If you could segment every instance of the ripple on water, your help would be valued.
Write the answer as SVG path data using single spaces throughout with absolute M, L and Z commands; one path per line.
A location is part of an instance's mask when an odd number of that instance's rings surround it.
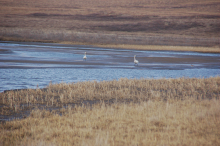
M 111 80 L 117 80 L 121 78 L 138 78 L 136 79 L 145 78 L 152 78 L 156 79 L 163 78 L 172 78 L 187 77 L 192 78 L 194 77 L 199 78 L 203 78 L 218 76 L 220 75 L 220 69 L 196 69 L 174 70 L 163 70 L 153 69 L 149 70 L 143 69 L 145 70 L 131 69 L 111 69 L 107 68 L 103 69 L 85 69 L 63 68 L 52 68 L 50 69 L 0 69 L 0 75 L 1 73 L 0 82 L 0 92 L 3 92 L 5 90 L 17 89 L 30 88 L 35 88 L 39 85 L 39 88 L 43 88 L 49 84 L 52 80 L 52 83 L 59 83 L 64 82 L 69 83 L 74 82 L 87 81 L 98 80 L 96 81 Z
M 119 79 L 120 78 L 156 78 L 154 79 L 163 78 L 196 77 L 198 78 L 216 76 L 220 75 L 220 54 L 189 52 L 163 51 L 152 51 L 117 49 L 108 49 L 83 46 L 76 46 L 56 44 L 40 43 L 13 43 L 7 42 L 1 43 L 0 41 L 0 48 L 4 51 L 0 51 L 0 92 L 6 90 L 28 88 L 36 88 L 37 84 L 41 89 L 48 85 L 51 81 L 54 83 L 67 82 L 65 83 L 75 82 L 96 80 L 98 81 Z M 140 62 L 138 66 L 134 66 L 133 58 L 137 54 L 137 58 Z M 82 58 L 86 50 L 88 57 L 87 61 L 83 61 Z M 182 58 L 179 61 L 178 58 Z M 8 52 L 10 53 L 3 53 Z

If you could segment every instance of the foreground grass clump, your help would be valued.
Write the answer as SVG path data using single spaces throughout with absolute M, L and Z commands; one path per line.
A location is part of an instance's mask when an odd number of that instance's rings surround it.
M 52 112 L 41 110 L 33 110 L 30 117 L 20 120 L 11 121 L 0 125 L 0 140 L 2 145 L 80 145 L 84 146 L 95 145 L 105 146 L 116 145 L 195 145 L 199 146 L 204 145 L 220 145 L 220 99 L 204 100 L 186 99 L 188 100 L 181 100 L 153 101 L 151 100 L 142 102 L 138 104 L 132 103 L 128 104 L 122 103 L 116 103 L 109 105 L 102 103 L 94 105 L 91 108 L 80 106 L 72 108 L 63 109 L 63 115 L 61 116 Z
M 127 102 L 140 103 L 141 101 L 156 100 L 161 100 L 166 101 L 169 99 L 179 99 L 183 100 L 188 99 L 219 99 L 220 93 L 220 77 L 213 77 L 209 78 L 189 78 L 167 79 L 129 79 L 123 78 L 118 80 L 96 82 L 96 81 L 81 82 L 68 84 L 64 83 L 56 84 L 49 84 L 47 88 L 41 89 L 31 89 L 14 91 L 10 91 L 4 92 L 0 94 L 0 103 L 2 106 L 0 109 L 0 115 L 9 115 L 21 111 L 29 110 L 37 106 L 42 105 L 48 107 L 59 107 L 66 106 L 70 104 L 81 104 L 85 101 L 92 101 L 99 102 L 100 100 L 111 103 L 116 102 Z

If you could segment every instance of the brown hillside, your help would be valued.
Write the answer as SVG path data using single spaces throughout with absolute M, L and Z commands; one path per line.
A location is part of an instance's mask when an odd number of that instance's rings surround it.
M 0 36 L 4 39 L 8 38 L 13 39 L 28 40 L 26 39 L 39 40 L 62 41 L 97 43 L 120 44 L 129 44 L 172 45 L 211 46 L 219 46 L 220 26 L 220 1 L 218 0 L 162 0 L 139 0 L 135 1 L 131 0 L 113 0 L 109 1 L 105 0 L 64 0 L 60 1 L 56 0 L 18 0 L 14 1 L 10 0 L 0 0 Z

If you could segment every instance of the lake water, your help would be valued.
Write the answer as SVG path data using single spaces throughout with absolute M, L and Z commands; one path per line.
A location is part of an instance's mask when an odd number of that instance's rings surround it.
M 0 93 L 5 90 L 18 89 L 35 88 L 38 86 L 42 88 L 46 87 L 50 82 L 55 83 L 65 82 L 66 83 L 97 80 L 97 81 L 118 79 L 121 78 L 137 79 L 144 78 L 172 78 L 187 77 L 206 78 L 220 75 L 220 54 L 189 52 L 161 51 L 145 51 L 137 50 L 115 49 L 98 48 L 91 46 L 63 45 L 65 44 L 32 43 L 8 42 L 0 42 Z M 134 66 L 134 55 L 137 55 L 136 59 L 139 60 L 139 64 Z M 87 52 L 87 60 L 84 62 L 83 57 L 85 52 Z

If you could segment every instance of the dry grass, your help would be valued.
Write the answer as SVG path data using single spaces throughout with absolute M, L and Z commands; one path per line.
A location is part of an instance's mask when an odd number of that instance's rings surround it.
M 0 32 L 1 40 L 5 40 L 10 39 L 14 40 L 37 41 L 66 41 L 78 43 L 101 44 L 125 44 L 148 45 L 169 45 L 174 46 L 178 45 L 195 46 L 215 46 L 219 48 L 220 4 L 219 0 L 190 0 L 166 0 L 162 1 L 158 0 L 139 0 L 135 1 L 129 0 L 122 0 L 118 1 L 114 0 L 110 1 L 104 0 L 92 0 L 94 1 L 84 0 L 80 1 L 76 0 L 65 0 L 61 1 L 53 0 L 22 0 L 10 1 L 0 0 L 1 7 L 0 12 Z
M 1 115 L 6 115 L 9 110 L 16 112 L 21 110 L 25 107 L 31 107 L 36 104 L 43 104 L 47 106 L 55 106 L 62 107 L 62 106 L 70 103 L 74 103 L 78 104 L 85 100 L 92 101 L 98 101 L 102 100 L 106 102 L 136 102 L 152 100 L 163 100 L 165 101 L 169 99 L 186 99 L 190 98 L 195 99 L 219 99 L 220 91 L 220 77 L 215 77 L 211 78 L 203 78 L 199 79 L 195 78 L 164 79 L 130 79 L 122 78 L 118 80 L 96 82 L 98 81 L 92 81 L 72 83 L 66 83 L 54 84 L 50 83 L 47 88 L 41 89 L 32 89 L 8 91 L 4 92 L 0 94 L 0 104 L 4 106 L 0 110 Z
M 167 46 L 151 45 L 128 45 L 125 44 L 121 45 L 96 45 L 96 46 L 104 48 L 115 48 L 128 49 L 145 50 L 165 50 L 178 51 L 176 50 L 181 51 L 186 51 L 203 52 L 216 53 L 220 53 L 220 48 L 216 47 L 201 47 L 185 46 Z
M 1 111 L 2 115 L 13 114 L 12 111 L 16 113 L 23 110 L 21 105 L 26 104 L 31 108 L 38 103 L 59 108 L 59 112 L 35 109 L 31 112 L 30 116 L 24 119 L 5 122 L 0 124 L 0 140 L 2 145 L 199 145 L 220 145 L 220 77 L 214 77 L 205 79 L 190 78 L 168 79 L 124 79 L 98 82 L 94 81 L 87 82 L 51 84 L 45 89 L 31 89 L 16 91 L 8 91 L 0 94 Z M 85 101 L 101 101 L 96 104 L 92 104 L 92 106 L 86 106 L 82 104 L 77 104 L 71 107 L 71 103 L 82 103 Z M 65 109 L 61 107 L 67 105 Z
M 11 121 L 0 125 L 0 140 L 2 145 L 31 145 L 35 146 L 44 145 L 77 145 L 88 146 L 95 145 L 97 146 L 124 145 L 192 145 L 196 146 L 207 145 L 220 145 L 220 103 L 219 99 L 205 100 L 196 100 L 191 98 L 186 100 L 180 100 L 154 101 L 150 100 L 139 104 L 118 104 L 116 103 L 111 105 L 99 104 L 89 108 L 79 106 L 74 108 L 63 109 L 63 115 L 61 116 L 45 110 L 36 110 L 32 111 L 31 116 L 25 119 Z

